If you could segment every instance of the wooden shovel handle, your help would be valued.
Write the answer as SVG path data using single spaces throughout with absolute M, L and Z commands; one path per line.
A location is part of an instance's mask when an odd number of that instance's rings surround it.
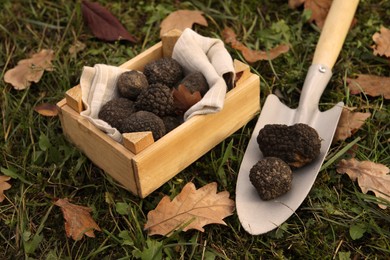
M 359 2 L 359 0 L 333 0 L 331 7 L 328 14 L 317 45 L 314 55 L 313 60 L 313 64 L 322 64 L 327 66 L 331 69 L 334 65 L 340 52 L 345 39 L 350 27 L 353 18 Z

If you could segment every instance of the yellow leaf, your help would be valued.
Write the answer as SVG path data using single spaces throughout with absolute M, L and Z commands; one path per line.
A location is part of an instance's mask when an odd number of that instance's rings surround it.
M 234 209 L 234 201 L 229 198 L 229 193 L 225 191 L 217 193 L 217 186 L 216 182 L 208 184 L 197 190 L 194 184 L 190 182 L 185 185 L 179 195 L 178 195 L 171 201 L 168 196 L 163 197 L 162 199 L 155 209 L 149 212 L 147 216 L 148 220 L 144 228 L 147 230 L 149 235 L 160 234 L 160 235 L 169 236 L 171 232 L 182 228 L 184 232 L 192 228 L 204 232 L 203 226 L 214 223 L 217 224 L 227 224 L 222 220 L 226 217 L 232 214 Z
M 382 164 L 376 163 L 369 161 L 359 161 L 353 158 L 348 160 L 341 160 L 337 167 L 337 172 L 342 174 L 345 173 L 349 174 L 350 179 L 354 181 L 357 180 L 362 192 L 366 194 L 369 190 L 373 191 L 376 197 L 385 199 L 390 201 L 390 175 L 388 175 L 390 169 L 386 166 Z M 386 205 L 378 204 L 380 208 L 386 209 Z

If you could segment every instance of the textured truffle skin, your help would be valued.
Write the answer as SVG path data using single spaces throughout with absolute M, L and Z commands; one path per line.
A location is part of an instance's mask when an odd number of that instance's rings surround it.
M 146 111 L 137 111 L 130 116 L 125 119 L 122 124 L 122 127 L 119 131 L 122 133 L 137 132 L 152 131 L 154 140 L 159 140 L 164 134 L 165 136 L 166 131 L 164 123 L 161 118 L 154 114 L 150 112 Z
M 191 93 L 198 91 L 200 92 L 201 96 L 204 96 L 208 90 L 209 88 L 209 86 L 206 79 L 201 72 L 193 72 L 184 77 L 184 79 L 179 83 L 185 85 L 187 89 L 191 91 Z
M 144 73 L 148 80 L 149 84 L 162 83 L 166 85 L 171 88 L 175 86 L 184 76 L 183 68 L 177 61 L 172 58 L 163 58 L 149 63 L 145 65 L 144 69 Z
M 151 112 L 161 117 L 173 114 L 174 110 L 174 102 L 171 89 L 165 85 L 160 83 L 156 83 L 150 85 L 140 93 L 135 103 L 136 110 L 143 110 Z
M 122 123 L 125 118 L 130 116 L 131 114 L 135 112 L 134 102 L 126 98 L 125 98 L 119 97 L 121 98 L 115 98 L 109 101 L 102 106 L 100 112 L 99 110 L 98 118 L 106 122 L 112 126 L 112 127 L 117 128 L 119 132 L 121 127 Z
M 291 189 L 293 176 L 291 169 L 285 162 L 278 158 L 272 157 L 267 157 L 257 162 L 251 169 L 249 176 L 250 180 L 252 184 L 256 189 L 258 194 L 262 200 L 271 200 L 276 198 L 287 192 Z
M 131 100 L 135 100 L 142 90 L 148 87 L 148 81 L 145 75 L 141 72 L 134 70 L 130 71 L 128 71 L 121 74 L 118 79 L 117 84 L 118 91 L 120 95 L 120 96 L 131 99 Z
M 265 125 L 259 132 L 257 139 L 258 144 L 261 151 L 265 157 L 278 157 L 294 168 L 299 168 L 311 162 L 319 155 L 321 146 L 321 140 L 316 130 L 313 128 L 305 124 L 300 123 L 291 126 L 276 124 Z
M 182 120 L 178 117 L 170 116 L 166 116 L 162 118 L 162 119 L 164 123 L 166 130 L 167 133 L 171 131 L 177 127 L 182 123 Z

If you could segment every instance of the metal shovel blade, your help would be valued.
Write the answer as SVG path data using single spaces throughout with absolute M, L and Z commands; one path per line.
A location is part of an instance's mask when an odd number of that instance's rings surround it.
M 267 98 L 246 150 L 239 172 L 236 188 L 236 205 L 237 211 L 241 224 L 248 233 L 255 235 L 262 234 L 274 229 L 283 223 L 292 215 L 305 199 L 309 192 L 315 180 L 331 144 L 333 137 L 343 106 L 342 101 L 331 109 L 324 112 L 319 111 L 318 106 L 318 102 L 323 89 L 326 87 L 331 75 L 330 68 L 324 74 L 322 65 L 312 65 L 309 70 L 303 88 L 299 107 L 296 109 L 291 109 L 279 101 L 277 97 L 271 94 Z M 291 190 L 276 199 L 268 201 L 261 200 L 254 186 L 250 183 L 249 174 L 250 170 L 263 156 L 260 150 L 256 139 L 259 132 L 266 124 L 281 124 L 292 125 L 296 123 L 304 123 L 309 125 L 315 129 L 322 140 L 320 154 L 315 161 L 297 170 L 293 170 L 293 178 Z M 315 93 L 308 92 L 313 88 L 314 84 Z
M 281 103 L 276 96 L 270 94 L 264 105 L 244 156 L 238 175 L 236 189 L 236 207 L 241 224 L 248 233 L 255 235 L 266 233 L 279 226 L 291 216 L 306 198 L 316 178 L 330 146 L 344 104 L 341 102 L 328 111 L 320 112 L 318 108 L 320 98 L 332 75 L 331 70 L 338 56 L 353 19 L 359 0 L 333 0 L 313 56 L 313 60 L 305 79 L 297 109 L 291 109 Z M 320 154 L 313 162 L 293 172 L 293 178 L 291 190 L 274 200 L 264 201 L 259 197 L 249 178 L 250 169 L 263 157 L 256 140 L 259 132 L 266 124 L 279 124 L 292 125 L 296 123 L 304 123 L 314 128 L 322 140 Z

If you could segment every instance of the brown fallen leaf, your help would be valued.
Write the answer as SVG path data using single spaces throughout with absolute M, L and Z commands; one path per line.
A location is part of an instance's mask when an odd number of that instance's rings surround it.
M 114 15 L 105 8 L 98 3 L 83 0 L 81 4 L 81 8 L 83 17 L 85 24 L 89 27 L 93 34 L 96 38 L 106 41 L 110 41 L 125 40 L 136 43 L 137 41 L 136 37 L 130 34 Z
M 319 28 L 322 29 L 324 24 L 331 5 L 332 4 L 332 0 L 306 0 L 304 5 L 306 10 L 307 9 L 313 11 L 309 20 L 310 22 L 314 21 Z
M 48 103 L 43 103 L 39 105 L 38 105 L 34 108 L 34 112 L 35 111 L 40 114 L 44 116 L 50 117 L 57 116 L 58 114 L 58 109 L 56 105 Z
M 382 26 L 379 33 L 377 31 L 372 37 L 372 38 L 375 43 L 376 44 L 371 47 L 374 49 L 374 55 L 378 55 L 381 56 L 383 55 L 387 57 L 390 57 L 390 29 L 388 29 Z
M 341 114 L 335 134 L 333 140 L 333 142 L 342 141 L 350 137 L 357 131 L 362 127 L 365 122 L 365 120 L 372 114 L 368 113 L 352 112 L 349 108 L 344 108 Z
M 4 76 L 4 81 L 11 84 L 15 89 L 20 90 L 25 89 L 31 85 L 31 81 L 37 83 L 43 75 L 44 71 L 52 71 L 53 69 L 51 62 L 54 57 L 54 51 L 47 49 L 42 49 L 39 53 L 33 54 L 31 58 L 19 61 L 17 66 L 7 71 Z
M 8 176 L 1 175 L 0 178 L 0 203 L 4 201 L 5 198 L 4 191 L 10 189 L 11 187 L 11 185 L 6 181 L 9 181 L 11 178 Z
M 309 19 L 309 23 L 314 21 L 318 28 L 322 29 L 324 25 L 325 21 L 333 0 L 289 0 L 289 6 L 293 9 L 295 9 L 304 3 L 304 8 L 305 10 L 309 10 L 311 11 L 311 15 Z M 357 23 L 357 19 L 355 18 L 354 17 L 351 23 L 351 27 L 352 27 Z
M 370 75 L 362 74 L 358 74 L 358 77 L 355 79 L 347 78 L 348 87 L 351 94 L 358 94 L 362 92 L 362 91 L 366 94 L 372 96 L 376 96 L 383 95 L 385 99 L 390 99 L 390 77 L 385 77 Z
M 194 184 L 189 181 L 183 188 L 179 195 L 178 195 L 171 201 L 168 196 L 163 197 L 162 199 L 155 209 L 149 212 L 147 216 L 148 220 L 143 229 L 148 230 L 148 235 L 161 234 L 159 235 L 169 236 L 172 231 L 182 228 L 184 232 L 192 228 L 204 232 L 203 226 L 214 223 L 227 225 L 223 220 L 226 217 L 233 214 L 234 206 L 234 201 L 229 198 L 229 192 L 225 191 L 217 193 L 217 183 L 213 182 L 202 187 L 197 190 Z
M 305 1 L 306 0 L 288 0 L 288 4 L 290 8 L 295 9 L 302 5 Z
M 89 237 L 95 237 L 94 230 L 101 231 L 99 227 L 89 214 L 92 210 L 91 208 L 77 205 L 70 203 L 66 197 L 65 199 L 59 199 L 53 203 L 60 207 L 63 213 L 65 221 L 65 229 L 67 237 L 71 237 L 75 240 L 80 240 L 84 234 Z
M 201 95 L 199 91 L 195 91 L 193 94 L 185 85 L 181 84 L 176 88 L 178 89 L 174 88 L 172 93 L 174 101 L 174 106 L 177 108 L 178 112 L 184 112 L 186 111 L 195 104 L 201 100 Z
M 311 16 L 309 20 L 310 22 L 314 21 L 321 30 L 323 26 L 327 15 L 329 11 L 332 1 L 333 0 L 289 0 L 288 2 L 290 7 L 294 9 L 298 7 L 303 4 L 304 4 L 304 9 L 306 10 L 310 10 L 311 12 Z
M 268 51 L 252 50 L 247 47 L 242 43 L 236 39 L 236 34 L 231 28 L 227 27 L 223 30 L 222 35 L 225 43 L 230 44 L 232 48 L 241 51 L 243 56 L 247 62 L 252 63 L 262 60 L 272 60 L 279 56 L 280 55 L 289 51 L 289 46 L 286 44 L 282 44 Z
M 337 166 L 337 172 L 342 174 L 347 173 L 351 180 L 355 181 L 357 179 L 359 185 L 363 193 L 366 194 L 369 190 L 373 191 L 376 197 L 385 199 L 390 201 L 390 181 L 389 168 L 382 164 L 376 163 L 369 161 L 359 161 L 354 158 L 347 160 L 343 159 Z M 386 205 L 378 204 L 382 209 L 386 209 Z
M 72 58 L 76 58 L 78 53 L 86 48 L 86 45 L 84 43 L 77 40 L 70 46 L 70 47 L 68 51 Z
M 187 28 L 192 28 L 192 27 L 194 23 L 207 27 L 208 23 L 204 16 L 203 17 L 203 12 L 196 10 L 180 10 L 173 12 L 170 14 L 161 22 L 160 27 L 160 37 L 164 35 L 166 33 L 174 29 L 178 29 L 178 30 L 182 31 Z

